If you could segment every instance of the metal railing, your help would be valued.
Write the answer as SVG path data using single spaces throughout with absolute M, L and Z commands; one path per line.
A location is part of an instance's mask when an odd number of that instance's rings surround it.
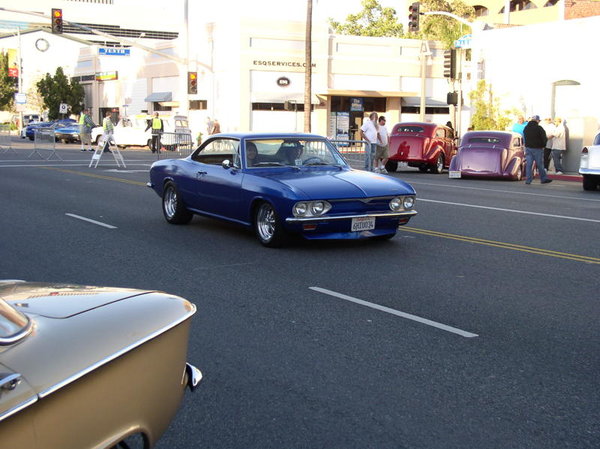
M 330 142 L 335 145 L 337 149 L 347 161 L 350 166 L 357 169 L 365 169 L 365 159 L 366 151 L 369 147 L 370 144 L 366 141 L 360 140 L 339 140 L 331 139 Z
M 56 152 L 55 132 L 54 128 L 38 128 L 34 130 L 34 150 L 29 154 L 28 158 L 35 154 L 43 159 L 50 160 L 53 156 L 60 160 L 63 160 Z M 49 151 L 48 157 L 44 157 L 40 150 Z
M 165 155 L 165 157 L 174 157 L 168 153 L 176 153 L 177 157 L 186 157 L 192 153 L 195 149 L 195 144 L 193 139 L 191 133 L 175 132 L 163 132 L 160 136 L 161 151 L 157 153 L 157 158 L 161 159 L 161 153 Z
M 0 153 L 5 153 L 11 151 L 16 152 L 12 147 L 11 137 L 10 130 L 10 125 L 1 124 L 0 127 Z

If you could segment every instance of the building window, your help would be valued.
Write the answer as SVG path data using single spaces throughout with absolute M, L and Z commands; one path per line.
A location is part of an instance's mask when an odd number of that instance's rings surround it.
M 189 110 L 206 110 L 207 108 L 207 100 L 190 100 L 189 103 Z
M 159 102 L 153 102 L 153 111 L 171 111 L 173 107 L 169 106 L 164 106 Z
M 386 98 L 382 97 L 359 97 L 362 99 L 363 111 L 367 113 L 375 111 L 379 111 L 381 112 L 386 111 Z M 336 96 L 331 97 L 331 112 L 346 112 L 351 111 L 351 99 L 357 97 Z
M 286 109 L 285 103 L 252 103 L 252 111 L 281 111 L 304 112 L 304 103 L 291 103 L 291 109 Z M 314 110 L 314 106 L 311 105 L 311 110 Z
M 449 107 L 426 107 L 425 114 L 429 115 L 440 114 L 444 114 L 446 115 L 450 113 Z M 421 113 L 420 112 L 420 107 L 416 106 L 402 106 L 401 113 L 417 114 Z
M 489 14 L 489 10 L 485 6 L 479 5 L 475 5 L 477 6 L 473 6 L 475 12 L 475 16 L 478 17 L 488 16 Z

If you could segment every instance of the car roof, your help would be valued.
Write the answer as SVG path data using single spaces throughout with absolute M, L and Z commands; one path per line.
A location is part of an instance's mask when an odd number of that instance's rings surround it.
M 320 135 L 307 133 L 263 133 L 255 132 L 251 133 L 249 132 L 247 133 L 221 133 L 209 136 L 209 138 L 233 138 L 242 140 L 245 139 L 311 139 L 325 139 L 325 137 Z

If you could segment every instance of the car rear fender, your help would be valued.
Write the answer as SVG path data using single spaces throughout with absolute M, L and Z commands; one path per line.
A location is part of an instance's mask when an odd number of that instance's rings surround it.
M 435 163 L 436 162 L 439 155 L 440 154 L 444 155 L 444 162 L 446 163 L 448 162 L 443 147 L 438 145 L 435 145 L 426 152 L 423 155 L 423 159 L 427 162 Z
M 517 171 L 520 165 L 522 165 L 522 159 L 519 157 L 513 157 L 508 163 L 505 169 L 505 173 L 512 175 L 516 174 Z

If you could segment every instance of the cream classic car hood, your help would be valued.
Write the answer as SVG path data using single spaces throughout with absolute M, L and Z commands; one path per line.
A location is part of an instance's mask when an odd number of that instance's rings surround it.
M 0 281 L 0 298 L 29 317 L 33 324 L 31 333 L 13 345 L 0 346 L 0 362 L 13 371 L 21 373 L 33 390 L 42 398 L 164 333 L 189 320 L 196 310 L 195 306 L 184 298 L 157 291 L 55 284 L 30 283 L 14 281 Z

